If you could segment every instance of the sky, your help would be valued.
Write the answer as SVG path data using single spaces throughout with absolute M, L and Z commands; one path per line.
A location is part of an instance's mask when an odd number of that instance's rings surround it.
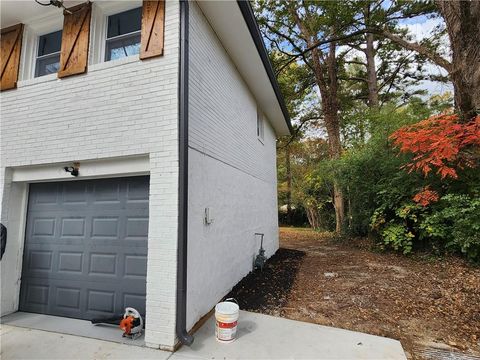
M 402 26 L 408 28 L 410 34 L 414 36 L 416 41 L 419 41 L 429 36 L 434 28 L 441 23 L 441 19 L 436 18 L 434 19 L 429 19 L 423 16 L 403 21 Z M 450 83 L 446 84 L 432 81 L 422 81 L 417 85 L 416 89 L 424 89 L 428 91 L 430 95 L 441 94 L 448 91 L 453 92 L 453 87 Z M 426 66 L 428 73 L 436 75 L 447 75 L 446 71 L 437 65 L 431 63 L 427 63 Z M 445 38 L 445 48 L 443 49 L 446 53 L 448 44 L 448 38 Z

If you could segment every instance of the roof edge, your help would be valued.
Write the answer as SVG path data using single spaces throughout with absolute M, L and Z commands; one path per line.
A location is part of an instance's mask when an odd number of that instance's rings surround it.
M 289 114 L 282 94 L 279 87 L 278 82 L 272 67 L 261 33 L 249 0 L 237 0 L 238 5 L 249 30 L 251 36 L 254 42 L 263 64 L 271 83 L 285 120 L 290 133 L 290 135 L 293 131 Z

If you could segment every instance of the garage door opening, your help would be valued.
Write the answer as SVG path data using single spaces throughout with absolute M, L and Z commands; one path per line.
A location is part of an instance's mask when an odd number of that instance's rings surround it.
M 122 313 L 127 306 L 133 307 L 145 314 L 149 192 L 149 176 L 30 184 L 21 285 L 19 310 L 24 311 L 89 320 Z

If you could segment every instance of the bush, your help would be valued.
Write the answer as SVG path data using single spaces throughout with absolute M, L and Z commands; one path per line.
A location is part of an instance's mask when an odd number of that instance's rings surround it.
M 434 241 L 448 251 L 459 251 L 472 261 L 480 262 L 480 198 L 477 196 L 471 196 L 459 194 L 449 194 L 442 197 L 438 203 L 432 209 L 432 211 L 424 216 L 420 225 L 421 237 Z
M 371 220 L 371 230 L 378 235 L 383 248 L 388 248 L 408 254 L 414 249 L 414 242 L 417 238 L 419 218 L 423 210 L 419 205 L 409 202 L 402 205 L 394 209 L 384 205 L 376 210 Z
M 416 174 L 409 174 L 400 167 L 411 158 L 407 155 L 398 153 L 393 147 L 393 143 L 389 138 L 390 134 L 402 126 L 416 122 L 419 118 L 406 111 L 400 111 L 387 107 L 379 111 L 370 110 L 365 116 L 369 137 L 363 145 L 357 145 L 346 150 L 336 167 L 338 171 L 337 173 L 343 186 L 346 197 L 346 205 L 349 209 L 347 214 L 351 217 L 349 230 L 352 235 L 366 236 L 371 230 L 370 226 L 375 212 L 385 212 L 386 221 L 391 221 L 396 209 L 401 207 L 403 203 L 410 201 L 422 183 L 422 178 Z
M 413 245 L 413 240 L 415 236 L 409 231 L 407 227 L 400 224 L 392 223 L 387 225 L 380 235 L 382 235 L 383 243 L 387 246 L 392 247 L 395 251 L 401 250 L 405 255 L 411 252 Z
M 421 124 L 429 123 L 427 131 L 451 134 L 449 128 L 458 129 L 457 123 L 452 125 L 453 119 L 438 122 L 436 118 L 421 122 L 419 116 L 426 117 L 432 115 L 427 113 L 416 114 L 415 107 L 410 106 L 401 111 L 393 110 L 387 107 L 382 110 L 364 114 L 369 136 L 364 142 L 356 143 L 347 149 L 336 166 L 346 197 L 347 214 L 349 215 L 349 230 L 354 235 L 362 235 L 373 234 L 382 248 L 395 250 L 407 254 L 416 249 L 425 248 L 440 252 L 451 252 L 460 253 L 472 260 L 480 263 L 480 173 L 476 167 L 480 158 L 478 147 L 472 140 L 478 141 L 478 132 L 475 136 L 459 136 L 462 142 L 455 158 L 447 157 L 444 164 L 454 170 L 454 176 L 445 176 L 445 171 L 415 171 L 408 167 L 416 158 L 417 154 L 410 151 L 400 152 L 394 148 L 393 138 L 389 136 L 399 128 L 416 130 Z M 424 139 L 434 151 L 442 151 L 430 145 L 430 138 L 424 134 Z M 435 157 L 432 167 L 438 163 Z M 403 127 L 409 124 L 415 124 L 409 127 Z M 470 130 L 473 124 L 467 124 Z

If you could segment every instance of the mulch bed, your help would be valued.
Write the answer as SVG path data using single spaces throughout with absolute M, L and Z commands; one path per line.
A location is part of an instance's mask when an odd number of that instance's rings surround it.
M 273 257 L 269 259 L 263 272 L 257 271 L 247 275 L 227 296 L 237 298 L 241 309 L 357 331 L 399 339 L 410 359 L 425 359 L 417 349 L 421 347 L 441 346 L 473 356 L 480 356 L 480 268 L 475 267 L 456 257 L 433 258 L 427 254 L 408 257 L 393 253 L 373 252 L 365 239 L 352 239 L 347 242 L 337 240 L 329 233 L 319 233 L 308 230 L 283 228 L 280 232 L 281 247 Z
M 266 263 L 263 270 L 257 270 L 250 273 L 239 282 L 225 298 L 235 298 L 238 302 L 240 309 L 248 311 L 263 313 L 267 313 L 271 315 L 278 315 L 277 311 L 283 308 L 286 304 L 288 295 L 294 282 L 298 268 L 306 252 L 297 250 L 280 248 Z

